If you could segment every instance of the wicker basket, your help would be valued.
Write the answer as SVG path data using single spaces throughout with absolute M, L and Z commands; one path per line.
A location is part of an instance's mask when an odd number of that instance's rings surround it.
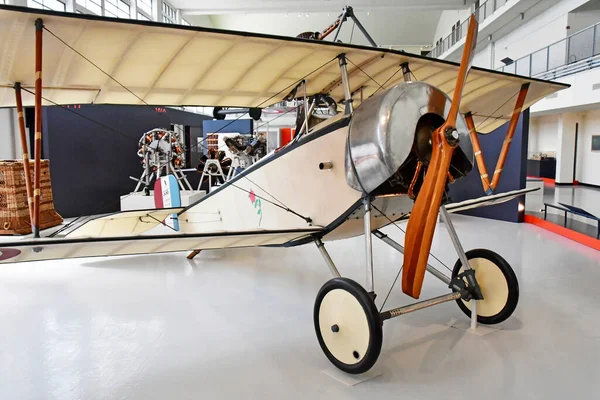
M 27 197 L 27 192 L 23 164 L 21 160 L 5 160 L 0 162 L 0 235 L 28 234 L 32 232 L 29 213 Z M 44 229 L 61 224 L 63 221 L 62 217 L 54 210 L 48 160 L 41 160 L 41 175 L 40 184 L 41 188 L 40 205 L 40 229 Z M 31 179 L 33 183 L 33 162 L 31 162 Z

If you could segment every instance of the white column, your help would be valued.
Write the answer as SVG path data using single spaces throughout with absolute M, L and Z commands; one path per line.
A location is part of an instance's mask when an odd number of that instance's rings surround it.
M 576 123 L 581 122 L 579 117 L 577 114 L 569 113 L 565 113 L 560 115 L 558 122 L 556 161 L 556 183 L 565 183 L 569 184 L 573 183 L 574 152 L 575 150 L 575 135 Z
M 17 126 L 15 123 L 15 110 L 11 108 L 6 108 L 4 109 L 0 109 L 0 143 L 3 143 L 0 147 L 0 160 L 10 159 L 14 159 L 18 158 L 16 150 L 18 137 Z

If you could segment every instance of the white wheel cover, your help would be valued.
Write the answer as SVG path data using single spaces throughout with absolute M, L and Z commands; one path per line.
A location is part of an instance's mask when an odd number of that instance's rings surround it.
M 477 301 L 477 316 L 490 317 L 499 313 L 505 306 L 508 300 L 509 289 L 505 276 L 497 265 L 491 261 L 485 258 L 474 258 L 469 260 L 469 264 L 475 271 L 475 277 L 481 289 L 484 299 Z M 470 311 L 471 309 L 471 302 L 462 301 Z M 464 265 L 459 272 L 464 272 Z
M 353 295 L 342 289 L 333 289 L 324 296 L 319 308 L 319 323 L 321 335 L 327 348 L 336 359 L 346 364 L 352 365 L 361 361 L 364 357 L 368 349 L 370 337 L 370 333 L 369 326 L 366 314 L 361 305 Z M 338 325 L 339 329 L 337 333 L 333 332 L 331 328 L 334 325 Z M 358 352 L 359 357 L 355 359 L 353 352 Z

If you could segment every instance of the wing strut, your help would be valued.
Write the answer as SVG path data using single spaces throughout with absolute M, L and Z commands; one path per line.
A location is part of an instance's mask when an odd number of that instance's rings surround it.
M 465 114 L 465 118 L 476 158 L 477 165 L 479 170 L 484 190 L 487 195 L 493 194 L 497 187 L 508 153 L 525 100 L 529 86 L 529 82 L 522 85 L 518 95 L 501 150 L 499 158 L 496 165 L 491 183 L 490 182 L 484 159 L 474 123 L 472 114 L 469 112 Z
M 34 203 L 33 227 L 34 238 L 40 238 L 40 205 L 41 189 L 40 185 L 41 177 L 41 173 L 42 119 L 42 52 L 43 20 L 38 18 L 35 22 L 35 69 L 36 73 L 35 86 L 35 137 L 34 154 L 35 158 L 34 165 L 34 182 L 35 186 L 34 195 Z
M 456 124 L 462 93 L 470 67 L 474 50 L 478 28 L 478 22 L 473 14 L 470 19 L 465 45 L 457 78 L 451 106 L 446 120 L 442 126 L 435 130 L 432 136 L 432 153 L 429 165 L 421 188 L 417 197 L 407 225 L 405 244 L 405 253 L 402 283 L 403 292 L 414 298 L 418 298 L 421 291 L 438 214 L 444 192 L 452 155 L 457 144 L 459 136 L 456 128 Z
M 22 103 L 21 86 L 19 82 L 14 85 L 16 100 L 16 106 L 18 114 L 18 121 L 19 125 L 23 164 L 27 195 L 28 206 L 31 226 L 35 225 L 34 224 L 33 199 L 33 192 L 31 179 L 30 158 L 27 143 L 24 119 L 24 115 Z

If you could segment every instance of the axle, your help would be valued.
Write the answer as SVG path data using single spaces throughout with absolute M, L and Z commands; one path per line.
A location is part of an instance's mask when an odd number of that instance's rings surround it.
M 461 298 L 461 292 L 454 292 L 449 294 L 440 296 L 405 306 L 396 308 L 380 313 L 380 317 L 382 321 L 393 318 L 439 304 L 455 300 Z

